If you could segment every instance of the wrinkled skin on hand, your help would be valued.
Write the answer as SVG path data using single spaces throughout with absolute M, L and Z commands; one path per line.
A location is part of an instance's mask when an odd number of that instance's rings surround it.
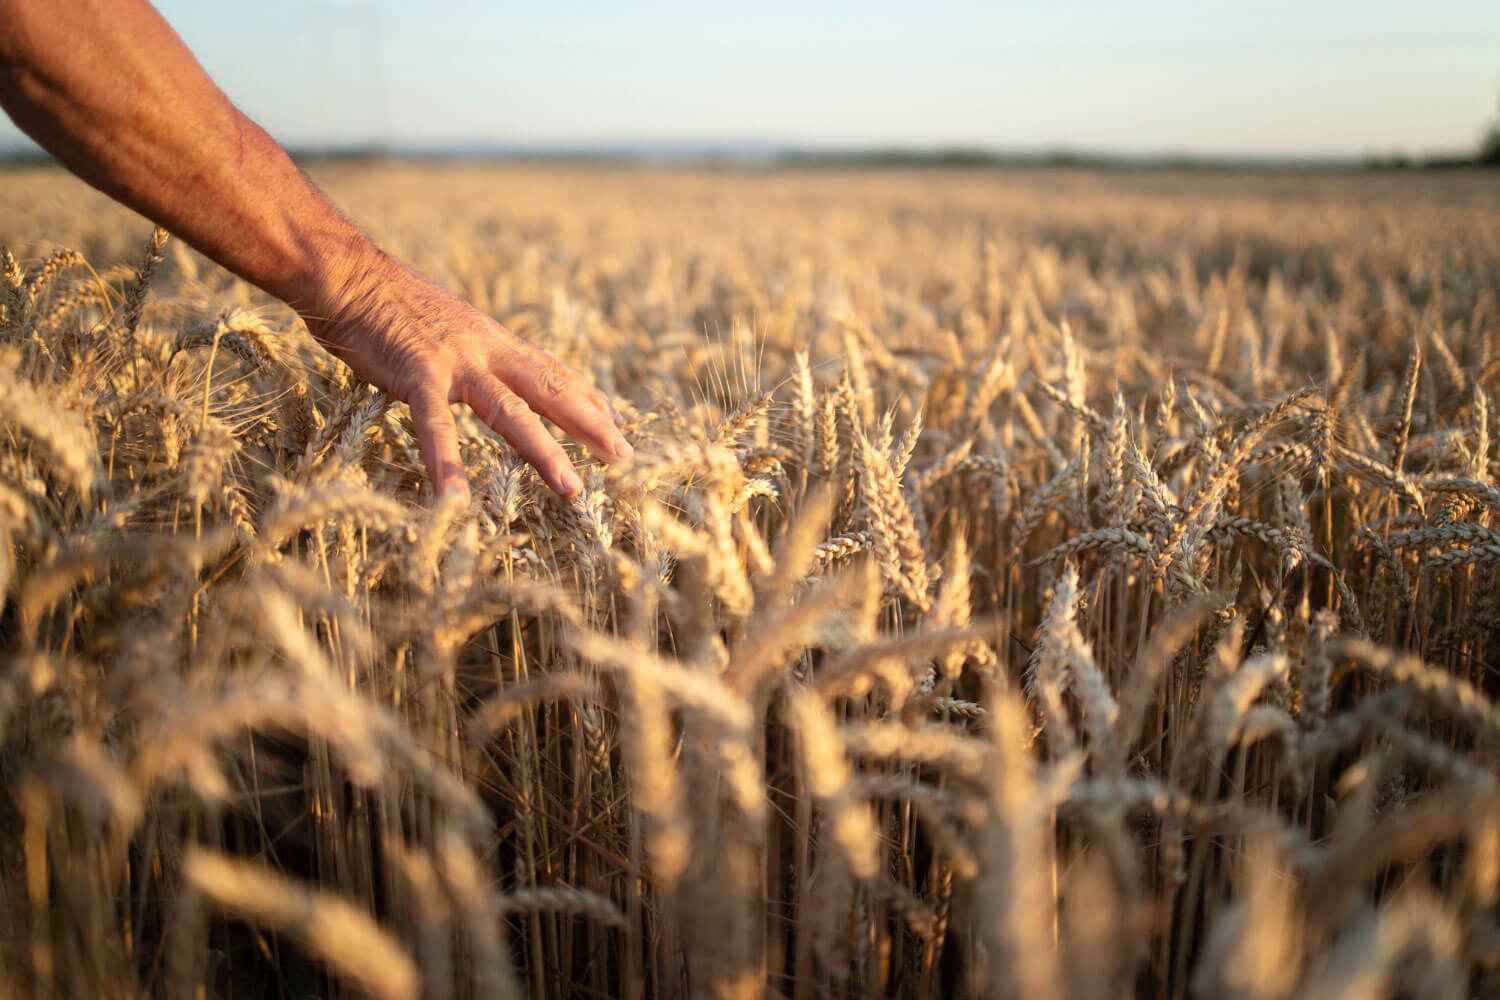
M 469 492 L 449 403 L 465 402 L 484 423 L 499 433 L 554 491 L 568 498 L 580 492 L 582 483 L 564 451 L 540 419 L 546 417 L 605 462 L 629 458 L 632 450 L 617 428 L 617 415 L 606 397 L 583 376 L 505 329 L 502 325 L 383 255 L 350 284 L 340 304 L 325 316 L 304 316 L 314 337 L 364 379 L 409 405 L 428 474 L 439 496 L 454 492 L 467 503 Z

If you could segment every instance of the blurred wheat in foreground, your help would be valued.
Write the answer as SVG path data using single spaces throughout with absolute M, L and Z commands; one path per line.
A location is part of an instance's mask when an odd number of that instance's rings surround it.
M 461 426 L 476 500 L 468 510 L 431 503 L 404 408 L 356 384 L 278 307 L 57 173 L 9 172 L 0 189 L 0 644 L 0 990 L 21 997 L 738 997 L 1469 997 L 1500 991 L 1500 709 L 1492 699 L 1500 613 L 1496 390 L 1500 382 L 1500 189 L 1492 179 L 944 174 L 798 175 L 366 168 L 319 178 L 394 252 L 594 377 L 624 408 L 637 460 L 625 469 L 585 467 L 585 494 L 561 502 L 467 413 Z

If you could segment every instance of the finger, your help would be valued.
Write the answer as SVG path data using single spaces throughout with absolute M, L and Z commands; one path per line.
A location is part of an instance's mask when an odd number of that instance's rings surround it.
M 460 398 L 470 406 L 481 420 L 507 440 L 521 458 L 534 467 L 553 491 L 564 497 L 574 497 L 582 488 L 581 480 L 560 444 L 548 432 L 537 415 L 520 396 L 510 390 L 497 378 L 487 375 L 474 375 L 461 380 L 459 384 Z
M 597 407 L 607 414 L 617 429 L 625 423 L 625 416 L 616 408 L 607 395 L 597 389 L 593 389 L 590 396 Z
M 607 409 L 598 405 L 590 394 L 591 388 L 582 377 L 544 352 L 530 347 L 501 357 L 498 372 L 506 384 L 538 413 L 549 418 L 571 436 L 588 447 L 602 460 L 615 461 L 631 457 L 633 450 L 618 430 Z
M 560 367 L 575 380 L 575 385 L 581 390 L 584 395 L 600 412 L 613 418 L 615 411 L 606 394 L 593 384 L 588 377 L 565 365 L 559 363 Z
M 613 417 L 617 413 L 606 394 L 588 382 L 587 378 L 580 375 L 581 379 L 586 387 L 586 394 L 598 409 Z
M 469 488 L 459 449 L 457 431 L 446 398 L 431 386 L 417 393 L 409 404 L 422 456 L 430 479 L 438 496 L 444 496 L 452 492 L 460 496 L 466 506 L 469 499 Z
M 608 417 L 616 429 L 620 428 L 625 422 L 625 417 L 614 405 L 606 394 L 596 388 L 589 388 L 588 393 L 589 398 L 599 410 Z

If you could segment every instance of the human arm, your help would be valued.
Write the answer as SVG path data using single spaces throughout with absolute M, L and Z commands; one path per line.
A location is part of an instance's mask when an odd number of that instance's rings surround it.
M 391 259 L 340 214 L 295 167 L 286 153 L 219 90 L 171 28 L 146 0 L 0 0 L 0 104 L 20 128 L 83 180 L 160 224 L 224 267 L 294 307 L 316 337 L 358 375 L 409 404 L 427 470 L 437 491 L 468 493 L 449 403 L 464 401 L 536 468 L 551 488 L 568 496 L 581 485 L 564 451 L 538 418 L 544 415 L 607 461 L 630 455 L 606 398 L 575 372 Z

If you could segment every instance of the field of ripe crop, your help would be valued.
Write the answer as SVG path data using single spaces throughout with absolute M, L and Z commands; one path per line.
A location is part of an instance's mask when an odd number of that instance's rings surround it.
M 404 408 L 357 384 L 279 306 L 59 172 L 0 175 L 0 994 L 45 997 L 1009 997 L 1462 998 L 1500 991 L 1500 426 L 1500 177 L 1485 175 L 701 172 L 616 168 L 347 166 L 316 175 L 334 200 L 398 256 L 594 378 L 624 412 L 635 461 L 605 470 L 579 456 L 586 492 L 562 502 L 466 411 L 459 420 L 475 500 L 466 510 L 432 501 Z

